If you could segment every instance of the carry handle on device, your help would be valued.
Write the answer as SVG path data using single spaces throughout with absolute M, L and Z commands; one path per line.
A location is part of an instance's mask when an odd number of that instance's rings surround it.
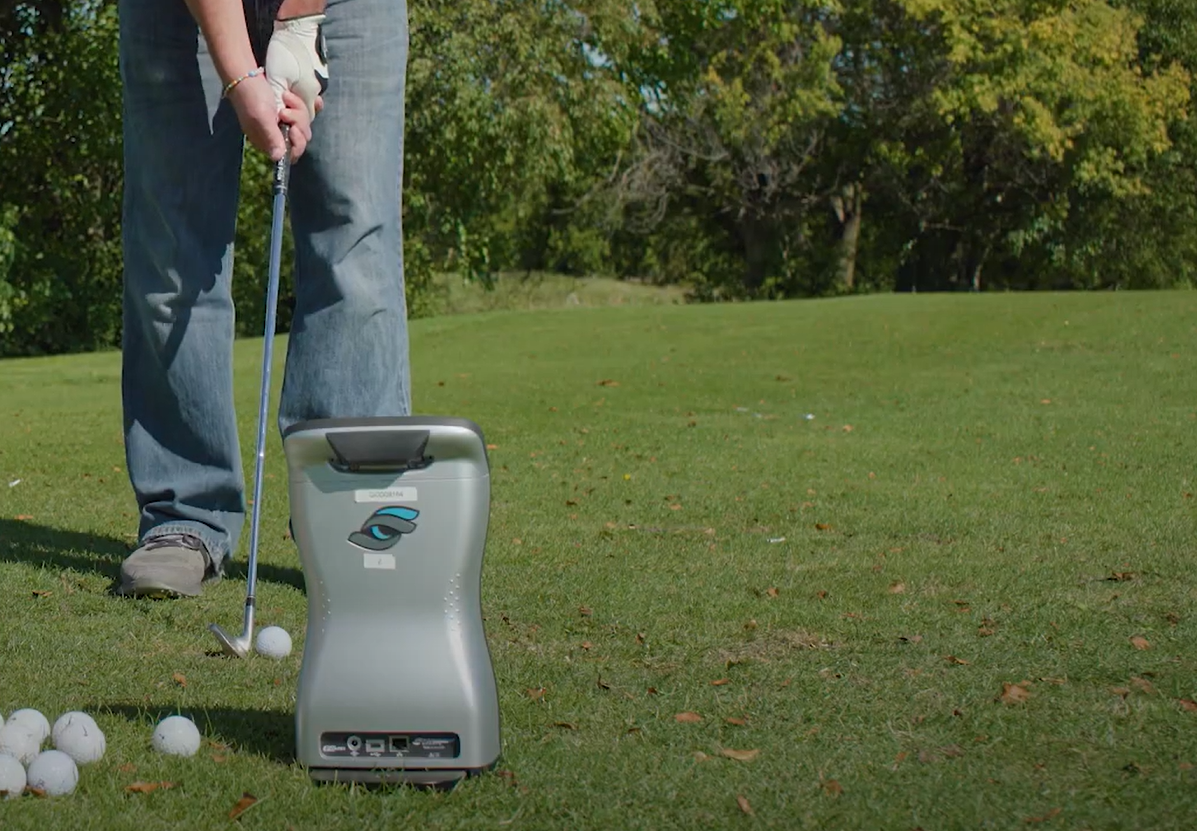
M 434 459 L 425 453 L 430 437 L 430 430 L 391 430 L 362 432 L 348 431 L 327 433 L 325 437 L 336 458 L 329 465 L 339 472 L 399 472 L 427 468 Z

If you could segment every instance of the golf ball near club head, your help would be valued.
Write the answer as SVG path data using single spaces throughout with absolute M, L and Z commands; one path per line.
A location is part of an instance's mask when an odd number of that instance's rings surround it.
M 25 767 L 16 759 L 8 755 L 0 754 L 0 793 L 4 793 L 4 798 L 13 799 L 23 795 L 27 779 Z
M 48 750 L 41 753 L 29 764 L 27 772 L 27 786 L 39 789 L 51 796 L 65 795 L 74 791 L 78 781 L 78 771 L 75 761 L 67 754 L 57 750 Z
M 98 731 L 99 729 L 94 719 L 89 715 L 80 711 L 69 711 L 61 715 L 55 722 L 51 730 L 51 735 L 53 742 L 57 745 L 61 732 L 67 727 L 77 722 L 81 722 L 93 727 Z
M 283 628 L 276 626 L 269 626 L 260 630 L 257 635 L 255 645 L 258 653 L 274 659 L 281 659 L 289 655 L 292 650 L 292 641 L 290 636 Z
M 51 726 L 46 717 L 39 710 L 26 708 L 18 710 L 12 713 L 7 720 L 8 724 L 17 723 L 26 725 L 41 743 L 51 736 Z
M 170 755 L 191 756 L 197 752 L 201 742 L 201 737 L 197 727 L 190 719 L 182 716 L 171 716 L 162 720 L 155 728 L 152 739 L 152 745 L 158 752 Z
M 101 760 L 106 750 L 106 737 L 94 721 L 76 719 L 67 724 L 59 733 L 54 743 L 56 749 L 67 754 L 78 764 L 87 764 Z
M 41 743 L 36 734 L 24 724 L 11 722 L 0 728 L 0 754 L 6 754 L 13 757 L 25 765 L 29 765 L 38 754 L 41 748 Z

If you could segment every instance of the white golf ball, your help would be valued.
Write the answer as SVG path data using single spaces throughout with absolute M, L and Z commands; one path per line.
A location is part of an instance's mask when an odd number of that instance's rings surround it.
M 39 754 L 29 765 L 27 773 L 27 784 L 31 787 L 43 790 L 47 795 L 56 796 L 68 794 L 74 790 L 78 781 L 78 770 L 75 762 L 69 755 L 57 750 L 49 750 Z
M 68 726 L 77 722 L 81 722 L 98 730 L 98 726 L 93 718 L 89 715 L 80 711 L 70 711 L 61 715 L 55 722 L 51 730 L 51 736 L 56 746 L 62 731 Z
M 44 741 L 51 736 L 51 726 L 46 717 L 39 711 L 35 709 L 23 709 L 13 712 L 8 719 L 7 724 L 17 723 L 26 725 L 40 742 Z
M 11 722 L 0 728 L 0 754 L 6 754 L 15 758 L 23 764 L 28 766 L 38 754 L 41 748 L 41 743 L 38 739 L 36 734 L 23 724 Z
M 281 659 L 289 655 L 292 649 L 292 641 L 290 636 L 283 628 L 276 626 L 269 626 L 260 630 L 256 638 L 256 650 L 261 654 L 274 659 Z
M 0 791 L 6 799 L 13 799 L 23 795 L 27 779 L 25 767 L 16 759 L 8 755 L 0 755 Z
M 76 718 L 60 731 L 55 742 L 55 748 L 71 757 L 78 764 L 86 764 L 101 760 L 106 750 L 106 739 L 104 734 L 95 723 Z
M 159 723 L 153 732 L 152 743 L 154 749 L 161 753 L 172 755 L 191 756 L 197 752 L 200 746 L 201 738 L 197 726 L 189 719 L 182 716 L 170 716 Z

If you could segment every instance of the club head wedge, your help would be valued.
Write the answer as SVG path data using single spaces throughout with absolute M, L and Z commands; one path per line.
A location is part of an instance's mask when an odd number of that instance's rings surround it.
M 212 623 L 209 627 L 219 642 L 223 652 L 230 657 L 246 658 L 250 654 L 252 638 L 252 632 L 249 628 L 238 637 L 231 637 L 221 626 Z

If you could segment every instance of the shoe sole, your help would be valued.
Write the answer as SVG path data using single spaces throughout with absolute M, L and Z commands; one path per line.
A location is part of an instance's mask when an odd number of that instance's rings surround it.
M 195 597 L 201 594 L 199 589 L 192 591 L 160 583 L 142 581 L 132 585 L 121 585 L 118 590 L 119 595 L 129 597 L 160 599 L 171 599 L 183 597 Z

